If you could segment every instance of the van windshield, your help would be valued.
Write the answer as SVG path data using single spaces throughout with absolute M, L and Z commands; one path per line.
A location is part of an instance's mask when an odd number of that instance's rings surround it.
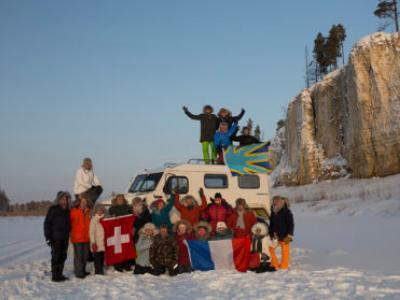
M 145 174 L 139 175 L 137 176 L 130 187 L 127 193 L 144 192 L 154 191 L 157 186 L 157 185 L 161 178 L 163 173 L 161 172 L 159 173 Z

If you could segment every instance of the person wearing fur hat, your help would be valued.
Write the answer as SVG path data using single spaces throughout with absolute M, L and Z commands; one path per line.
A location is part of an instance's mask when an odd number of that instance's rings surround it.
M 293 215 L 289 207 L 289 203 L 287 198 L 280 196 L 274 196 L 272 205 L 271 210 L 269 233 L 271 237 L 278 239 L 279 246 L 281 247 L 282 258 L 280 264 L 275 254 L 275 250 L 271 247 L 271 253 L 272 265 L 276 268 L 284 269 L 288 269 L 289 265 L 290 249 L 290 244 L 293 239 L 294 226 L 294 222 Z
M 214 135 L 218 127 L 219 122 L 217 116 L 213 112 L 213 108 L 209 105 L 205 105 L 203 108 L 203 113 L 195 115 L 190 112 L 186 106 L 183 107 L 183 110 L 186 115 L 193 120 L 199 120 L 201 128 L 200 141 L 202 145 L 203 159 L 207 164 L 216 161 L 217 155 L 214 144 Z M 209 155 L 211 151 L 211 156 Z
M 137 253 L 136 264 L 134 270 L 134 274 L 136 275 L 149 273 L 152 274 L 154 270 L 153 269 L 150 262 L 150 249 L 153 243 L 154 236 L 158 234 L 159 232 L 155 225 L 152 223 L 146 223 L 140 230 L 138 235 L 139 235 L 138 241 L 136 243 L 136 249 Z
M 225 222 L 219 221 L 216 226 L 216 231 L 214 235 L 213 234 L 210 240 L 221 240 L 232 239 L 233 237 L 233 233 L 231 229 L 229 229 Z
M 188 221 L 192 226 L 199 222 L 201 215 L 207 206 L 207 201 L 204 192 L 203 188 L 200 188 L 199 193 L 201 200 L 201 205 L 198 205 L 197 201 L 195 200 L 193 196 L 189 195 L 185 196 L 181 202 L 179 198 L 179 193 L 175 193 L 175 204 L 174 202 L 175 208 L 180 212 L 180 218 Z
M 236 116 L 232 116 L 232 115 L 231 111 L 225 108 L 221 108 L 218 113 L 218 116 L 219 124 L 225 122 L 228 124 L 228 128 L 231 128 L 232 124 L 235 123 L 239 123 L 240 119 L 241 120 L 245 113 L 245 111 L 242 107 L 240 114 Z
M 214 143 L 217 153 L 217 159 L 218 163 L 223 164 L 224 162 L 223 152 L 231 145 L 232 145 L 232 137 L 235 133 L 238 127 L 237 128 L 237 123 L 233 123 L 231 127 L 229 129 L 229 124 L 225 122 L 221 122 L 219 126 L 219 130 L 215 133 L 214 138 Z
M 55 204 L 49 208 L 44 222 L 44 233 L 47 245 L 51 247 L 51 265 L 52 281 L 57 282 L 68 280 L 66 276 L 63 275 L 64 264 L 67 257 L 67 253 L 71 226 L 70 223 L 70 208 L 69 210 L 71 195 L 67 192 L 63 191 L 59 191 L 56 197 Z
M 246 237 L 251 235 L 251 228 L 257 222 L 254 212 L 250 211 L 247 205 L 246 200 L 242 198 L 238 198 L 236 201 L 236 206 L 232 214 L 229 218 L 227 223 L 229 228 L 233 230 L 235 238 Z
M 83 163 L 76 173 L 74 185 L 74 191 L 76 199 L 80 197 L 84 197 L 88 201 L 93 204 L 94 204 L 99 197 L 103 191 L 101 184 L 98 178 L 94 173 L 93 168 L 93 164 L 91 158 L 83 158 Z
M 157 276 L 164 274 L 168 270 L 169 275 L 173 276 L 177 275 L 178 271 L 179 246 L 174 236 L 169 234 L 168 227 L 167 225 L 162 225 L 160 228 L 160 232 L 155 236 L 152 244 L 150 248 L 150 262 L 154 269 L 152 274 Z
M 170 212 L 174 205 L 175 200 L 174 191 L 170 196 L 166 205 L 165 201 L 161 198 L 160 198 L 156 200 L 151 204 L 152 214 L 152 221 L 159 229 L 162 225 L 166 225 L 169 231 L 171 232 L 173 227 L 173 226 L 170 219 Z
M 210 238 L 212 233 L 212 229 L 211 225 L 207 222 L 203 221 L 200 221 L 195 225 L 193 229 L 194 231 L 194 235 L 196 240 L 204 241 L 208 241 Z
M 144 225 L 151 222 L 152 220 L 151 214 L 146 204 L 145 200 L 143 200 L 139 197 L 135 197 L 132 201 L 133 215 L 135 216 L 134 227 L 134 242 L 136 243 L 138 240 L 139 236 L 139 232 Z
M 192 225 L 186 220 L 182 219 L 175 224 L 176 239 L 179 247 L 178 268 L 178 274 L 186 273 L 190 273 L 192 270 L 190 261 L 189 254 L 187 247 L 184 240 L 192 240 L 194 237 L 192 231 Z
M 93 254 L 95 274 L 100 275 L 104 275 L 104 265 L 105 245 L 104 241 L 105 237 L 103 225 L 99 222 L 104 218 L 105 209 L 103 205 L 99 205 L 96 207 L 96 211 L 90 222 L 89 231 L 91 250 Z
M 276 270 L 271 263 L 271 254 L 270 249 L 273 249 L 277 247 L 277 240 L 272 240 L 269 235 L 267 225 L 263 223 L 259 222 L 255 224 L 251 227 L 252 236 L 251 253 L 252 257 L 249 268 L 253 271 L 259 273 L 268 272 L 272 272 Z
M 115 196 L 116 197 L 112 200 L 112 204 L 109 210 L 109 213 L 110 217 L 121 217 L 119 216 L 129 215 L 133 214 L 133 210 L 132 208 L 128 203 L 124 195 L 123 194 L 119 194 Z M 119 272 L 127 271 L 131 271 L 132 269 L 132 264 L 134 264 L 134 261 L 130 260 L 122 262 L 121 262 L 114 265 L 114 269 Z
M 211 202 L 207 207 L 202 216 L 202 219 L 210 223 L 213 232 L 215 232 L 217 223 L 221 221 L 226 223 L 232 213 L 232 207 L 227 203 L 225 199 L 223 199 L 221 193 L 216 193 L 214 199 L 211 199 Z
M 85 277 L 90 274 L 86 270 L 86 264 L 88 260 L 89 256 L 90 248 L 90 239 L 89 234 L 90 220 L 91 210 L 88 204 L 88 200 L 82 197 L 80 197 L 75 203 L 75 207 L 71 209 L 70 217 L 71 227 L 71 241 L 73 245 L 74 249 L 74 272 L 76 277 L 81 279 Z

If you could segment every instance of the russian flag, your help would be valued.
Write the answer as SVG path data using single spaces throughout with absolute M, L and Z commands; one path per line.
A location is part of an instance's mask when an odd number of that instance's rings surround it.
M 203 271 L 216 270 L 235 270 L 242 272 L 246 272 L 248 268 L 250 257 L 251 240 L 246 237 L 244 238 L 240 238 L 212 241 L 205 241 L 187 240 L 186 242 L 189 252 L 192 268 L 195 270 Z

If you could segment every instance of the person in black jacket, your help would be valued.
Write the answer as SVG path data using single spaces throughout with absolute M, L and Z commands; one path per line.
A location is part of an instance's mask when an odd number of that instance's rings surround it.
M 270 237 L 278 239 L 279 246 L 281 247 L 282 257 L 281 262 L 279 263 L 273 248 L 270 249 L 271 255 L 271 264 L 277 269 L 288 269 L 289 265 L 290 247 L 290 243 L 293 239 L 294 225 L 293 215 L 289 207 L 289 203 L 287 198 L 280 196 L 273 196 L 273 203 L 271 209 L 271 213 L 269 231 Z
M 133 214 L 135 216 L 134 227 L 134 242 L 137 243 L 139 236 L 139 232 L 142 227 L 147 223 L 151 223 L 152 221 L 152 217 L 150 212 L 144 200 L 143 200 L 139 197 L 137 197 L 132 200 Z
M 239 142 L 239 147 L 245 146 L 253 144 L 257 144 L 260 143 L 260 140 L 254 136 L 253 137 L 250 133 L 250 129 L 248 127 L 244 127 L 241 135 L 238 136 L 236 135 L 232 137 L 232 141 L 236 141 Z
M 209 105 L 205 105 L 203 108 L 203 113 L 195 115 L 190 112 L 186 106 L 183 107 L 183 110 L 186 115 L 193 120 L 199 120 L 201 125 L 201 130 L 200 141 L 202 145 L 203 158 L 206 163 L 210 163 L 210 149 L 211 151 L 211 157 L 212 161 L 216 161 L 217 157 L 217 153 L 214 144 L 214 136 L 216 131 L 219 126 L 219 122 L 217 116 L 213 112 L 213 108 Z
M 112 205 L 109 210 L 109 213 L 110 217 L 116 217 L 133 214 L 133 211 L 132 206 L 129 205 L 123 194 L 118 194 L 112 201 Z M 119 272 L 127 271 L 131 271 L 132 269 L 131 267 L 134 262 L 133 260 L 130 260 L 115 264 L 114 265 L 114 269 Z
M 228 128 L 231 128 L 232 124 L 234 123 L 238 124 L 240 120 L 241 120 L 245 113 L 245 111 L 242 107 L 240 114 L 236 116 L 232 116 L 232 115 L 231 111 L 225 108 L 221 108 L 218 113 L 218 121 L 219 121 L 218 125 L 222 123 L 226 123 L 228 124 Z
M 46 242 L 51 248 L 51 263 L 52 281 L 59 282 L 67 280 L 69 279 L 63 275 L 64 264 L 67 257 L 67 253 L 71 226 L 70 225 L 70 214 L 69 203 L 72 196 L 67 192 L 61 191 L 57 193 L 55 204 L 49 208 L 44 223 L 44 233 Z

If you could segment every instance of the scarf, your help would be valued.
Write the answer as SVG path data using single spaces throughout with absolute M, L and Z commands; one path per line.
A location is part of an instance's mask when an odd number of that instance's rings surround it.
M 245 229 L 244 216 L 244 211 L 238 211 L 238 218 L 236 226 L 238 228 Z

